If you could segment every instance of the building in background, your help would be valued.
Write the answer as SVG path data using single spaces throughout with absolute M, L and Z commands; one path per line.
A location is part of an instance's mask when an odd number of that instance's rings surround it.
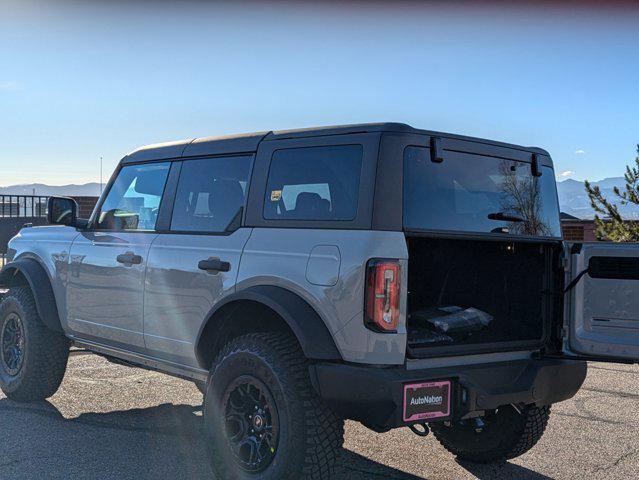
M 596 241 L 600 240 L 596 236 L 596 225 L 594 219 L 580 219 L 571 215 L 561 212 L 561 227 L 564 240 L 569 241 Z M 637 222 L 637 220 L 626 220 L 626 222 Z
M 99 198 L 100 197 L 86 196 L 75 196 L 71 198 L 74 198 L 78 204 L 79 208 L 78 215 L 79 218 L 89 218 Z
M 581 219 L 563 212 L 560 215 L 563 238 L 567 241 L 597 241 L 596 234 L 595 236 L 596 226 L 594 220 Z

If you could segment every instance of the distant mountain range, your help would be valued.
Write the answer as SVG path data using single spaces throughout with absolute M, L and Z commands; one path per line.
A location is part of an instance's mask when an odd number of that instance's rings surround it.
M 100 183 L 86 183 L 88 184 L 76 185 L 74 184 L 58 186 L 51 186 L 43 184 L 33 184 L 17 185 L 4 187 L 0 187 L 0 195 L 33 195 L 35 191 L 35 195 L 48 196 L 54 195 L 61 196 L 100 196 Z
M 559 200 L 561 211 L 582 219 L 594 218 L 594 212 L 591 207 L 583 182 L 570 179 L 557 182 Z M 595 182 L 590 183 L 599 187 L 605 197 L 609 200 L 613 201 L 617 198 L 613 191 L 614 186 L 619 187 L 622 191 L 625 186 L 625 179 L 622 177 L 611 177 Z M 623 217 L 629 219 L 639 219 L 639 206 L 633 205 L 623 206 L 619 205 L 619 210 Z
M 0 187 L 0 195 L 32 195 L 34 191 L 36 195 L 48 196 L 52 195 L 69 196 L 100 196 L 100 185 L 96 183 L 88 183 L 81 185 L 50 186 L 43 184 L 31 184 Z M 569 179 L 557 182 L 558 193 L 561 211 L 579 218 L 593 218 L 594 214 L 591 208 L 583 182 Z M 617 186 L 621 188 L 625 185 L 624 177 L 611 177 L 592 183 L 599 186 L 605 196 L 610 199 L 614 199 L 613 187 Z M 639 206 L 632 206 L 620 207 L 620 211 L 626 218 L 639 219 Z

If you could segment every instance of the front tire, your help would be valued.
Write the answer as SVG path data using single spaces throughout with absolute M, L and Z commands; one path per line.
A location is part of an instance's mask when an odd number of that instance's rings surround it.
M 472 419 L 462 422 L 453 423 L 449 425 L 442 423 L 435 423 L 430 425 L 433 433 L 442 446 L 462 460 L 466 460 L 477 463 L 491 463 L 502 462 L 524 454 L 533 447 L 541 438 L 547 425 L 550 413 L 550 406 L 537 407 L 533 406 L 528 406 L 519 411 L 511 406 L 504 406 L 482 419 L 485 425 L 479 429 Z
M 203 396 L 206 395 L 207 384 L 206 382 L 196 381 L 194 383 L 196 387 L 200 392 Z
M 222 350 L 213 364 L 205 398 L 204 413 L 214 469 L 220 478 L 231 480 L 261 479 L 268 480 L 326 479 L 331 478 L 336 458 L 343 443 L 344 422 L 325 406 L 311 386 L 307 362 L 295 338 L 283 333 L 258 333 L 241 336 L 229 342 Z
M 65 374 L 69 353 L 69 342 L 62 334 L 48 329 L 39 317 L 31 291 L 26 287 L 13 287 L 4 297 L 0 306 L 0 387 L 8 398 L 21 402 L 30 402 L 43 400 L 53 395 L 58 389 Z

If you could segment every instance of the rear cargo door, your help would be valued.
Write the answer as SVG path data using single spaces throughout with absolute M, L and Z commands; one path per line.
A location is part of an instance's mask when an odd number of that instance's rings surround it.
M 639 361 L 639 244 L 628 244 L 598 242 L 569 245 L 566 252 L 569 260 L 566 283 L 568 290 L 566 297 L 567 338 L 565 344 L 565 352 L 588 358 L 613 361 L 617 359 L 625 361 Z

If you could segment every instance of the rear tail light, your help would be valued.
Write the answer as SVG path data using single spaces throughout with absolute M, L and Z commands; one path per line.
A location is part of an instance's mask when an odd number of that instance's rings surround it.
M 365 314 L 365 322 L 368 327 L 374 330 L 384 332 L 396 332 L 399 318 L 399 308 L 401 272 L 398 260 L 373 259 L 368 262 L 366 271 Z

